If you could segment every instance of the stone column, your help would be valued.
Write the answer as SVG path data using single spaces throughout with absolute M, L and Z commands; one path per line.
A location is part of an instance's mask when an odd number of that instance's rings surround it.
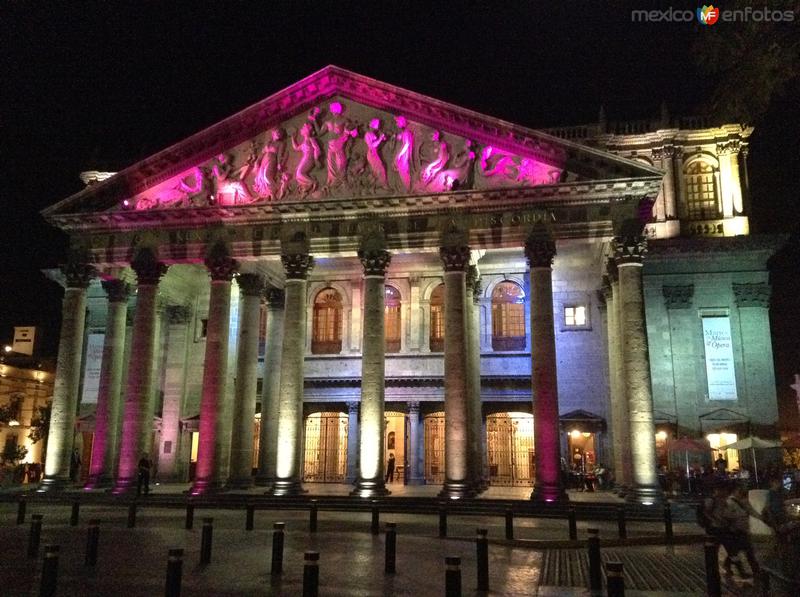
M 408 485 L 420 485 L 424 484 L 423 465 L 420 455 L 421 448 L 420 421 L 419 411 L 420 407 L 419 402 L 411 401 L 408 404 L 408 444 L 407 459 L 408 473 L 406 477 Z
M 93 441 L 90 474 L 85 488 L 89 489 L 111 485 L 118 441 L 120 418 L 122 375 L 125 341 L 127 306 L 129 291 L 129 285 L 121 280 L 103 280 L 102 285 L 108 297 L 108 305 L 104 343 L 95 416 L 95 432 Z
M 468 414 L 470 422 L 468 429 L 470 475 L 474 487 L 480 491 L 487 489 L 486 481 L 483 477 L 483 461 L 481 436 L 482 418 L 480 356 L 480 339 L 479 335 L 480 319 L 480 300 L 481 288 L 480 277 L 477 266 L 470 264 L 466 278 L 467 299 L 466 304 L 467 374 Z
M 307 276 L 313 267 L 313 258 L 306 253 L 290 253 L 280 256 L 286 273 L 284 331 L 281 362 L 281 390 L 278 420 L 276 480 L 271 489 L 272 494 L 281 496 L 298 494 L 304 491 L 301 484 L 302 462 L 304 371 L 305 343 L 307 328 Z
M 278 431 L 278 416 L 280 397 L 280 383 L 284 322 L 284 309 L 285 297 L 283 289 L 270 288 L 266 291 L 267 307 L 266 336 L 266 345 L 264 361 L 264 373 L 262 387 L 261 418 L 259 449 L 259 466 L 256 484 L 262 486 L 270 485 L 275 481 Z
M 51 418 L 47 446 L 47 453 L 43 480 L 37 491 L 61 489 L 69 483 L 70 461 L 73 448 L 74 432 L 78 401 L 78 394 L 84 333 L 86 302 L 86 290 L 95 273 L 93 267 L 85 263 L 72 262 L 61 268 L 66 280 L 66 287 L 62 305 L 62 320 L 52 403 Z
M 152 412 L 154 373 L 153 362 L 156 349 L 156 305 L 159 279 L 166 273 L 167 266 L 157 260 L 155 253 L 149 249 L 143 249 L 136 256 L 131 265 L 137 276 L 136 306 L 133 325 L 131 351 L 125 395 L 118 470 L 113 492 L 117 494 L 127 493 L 136 489 L 139 458 L 148 452 L 152 444 L 153 422 Z
M 236 279 L 242 295 L 241 302 L 237 360 L 230 456 L 230 476 L 228 482 L 229 487 L 242 489 L 251 487 L 253 483 L 252 469 L 253 457 L 253 434 L 257 386 L 260 304 L 264 281 L 257 274 L 242 274 Z
M 346 482 L 350 484 L 354 483 L 358 477 L 359 429 L 359 402 L 347 402 L 348 412 L 348 432 Z
M 364 269 L 364 312 L 360 411 L 361 415 L 359 441 L 359 472 L 357 482 L 352 494 L 363 497 L 370 497 L 389 494 L 384 484 L 383 450 L 385 382 L 385 274 L 391 260 L 390 253 L 380 248 L 362 247 L 358 254 Z
M 674 163 L 675 147 L 671 145 L 663 147 L 663 152 L 662 167 L 666 172 L 663 185 L 665 218 L 666 220 L 675 219 L 677 216 L 677 207 L 675 187 L 676 180 L 675 177 Z
M 466 323 L 466 270 L 471 256 L 469 246 L 443 246 L 439 252 L 444 265 L 445 295 L 445 340 L 444 363 L 445 423 L 445 480 L 440 496 L 455 499 L 475 495 L 471 484 L 469 456 L 469 398 L 467 394 L 468 376 L 468 366 Z
M 648 344 L 644 308 L 642 275 L 643 265 L 642 259 L 646 249 L 646 240 L 641 235 L 615 238 L 614 245 L 614 256 L 619 274 L 621 346 L 621 358 L 624 365 L 624 385 L 627 390 L 630 441 L 629 448 L 631 454 L 632 472 L 629 499 L 648 505 L 660 500 L 661 494 L 657 481 L 652 391 L 651 386 Z
M 198 451 L 195 480 L 191 490 L 192 496 L 220 490 L 227 479 L 230 452 L 230 425 L 228 420 L 230 409 L 225 399 L 228 373 L 229 325 L 231 302 L 231 281 L 238 265 L 222 245 L 216 245 L 205 260 L 211 279 L 202 390 L 200 410 Z
M 525 251 L 530 269 L 530 306 L 533 410 L 534 415 L 535 485 L 531 499 L 551 502 L 566 499 L 561 477 L 560 457 L 557 369 L 552 286 L 552 264 L 556 251 L 555 243 L 552 239 L 532 235 L 526 242 Z

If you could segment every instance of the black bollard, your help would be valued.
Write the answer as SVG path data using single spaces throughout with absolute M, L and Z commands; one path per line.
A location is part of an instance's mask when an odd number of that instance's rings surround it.
M 200 564 L 202 567 L 211 563 L 213 531 L 213 518 L 203 518 L 202 532 L 201 537 L 200 560 Z
M 127 528 L 135 528 L 136 524 L 137 504 L 134 500 L 129 506 L 128 511 Z
M 508 508 L 505 512 L 505 536 L 506 540 L 514 540 L 514 525 L 513 510 Z
M 40 597 L 51 597 L 56 594 L 59 557 L 60 547 L 57 545 L 45 545 L 40 588 Z
M 90 520 L 87 533 L 87 539 L 85 557 L 85 566 L 95 567 L 97 560 L 99 536 L 99 524 L 97 520 Z
M 306 551 L 304 555 L 303 588 L 303 597 L 318 597 L 319 591 L 319 553 L 312 551 Z
M 78 526 L 80 506 L 80 502 L 76 500 L 72 504 L 70 522 L 70 526 Z
M 574 541 L 577 540 L 577 532 L 576 513 L 574 507 L 570 507 L 568 511 L 569 538 L 569 539 Z
M 281 522 L 276 522 L 274 525 L 271 561 L 271 570 L 270 574 L 274 576 L 282 574 L 282 568 L 284 545 L 284 533 L 285 523 Z
M 460 557 L 454 556 L 446 556 L 445 561 L 446 565 L 445 580 L 445 597 L 461 597 L 461 569 L 460 565 L 461 561 Z
M 371 535 L 379 535 L 379 510 L 377 501 L 372 501 L 371 516 Z
M 705 552 L 705 564 L 707 588 L 705 593 L 710 597 L 721 597 L 721 584 L 719 571 L 718 552 L 718 546 L 711 538 L 707 538 L 704 548 Z
M 38 556 L 41 534 L 42 523 L 43 515 L 38 514 L 34 514 L 31 519 L 31 523 L 29 535 L 27 557 L 31 559 L 36 559 Z
M 182 580 L 183 553 L 184 549 L 169 549 L 165 585 L 165 597 L 180 597 Z
M 396 523 L 386 523 L 385 564 L 385 573 L 390 574 L 394 574 L 396 571 Z
M 592 595 L 599 595 L 602 591 L 602 569 L 599 533 L 598 529 L 588 528 L 589 537 L 587 542 L 588 552 L 589 574 L 589 588 Z
M 185 529 L 190 531 L 193 527 L 194 515 L 195 506 L 193 503 L 189 502 L 186 507 Z
M 245 530 L 250 531 L 254 530 L 254 522 L 255 506 L 252 504 L 246 504 L 246 521 Z
M 489 566 L 487 529 L 477 529 L 476 549 L 477 561 L 477 591 L 489 591 Z
M 626 518 L 626 511 L 624 506 L 619 506 L 617 514 L 618 530 L 619 538 L 623 539 L 627 539 Z
M 619 562 L 606 562 L 607 593 L 608 597 L 624 597 L 625 591 L 623 568 L 623 563 Z
M 673 543 L 673 530 L 672 517 L 671 506 L 669 502 L 664 505 L 664 515 L 665 535 L 667 543 Z
M 19 500 L 18 504 L 17 519 L 16 525 L 20 525 L 24 524 L 26 516 L 27 501 L 24 497 Z
M 315 499 L 310 500 L 309 525 L 309 532 L 313 533 L 317 533 L 318 521 L 318 501 Z
M 439 537 L 443 538 L 447 537 L 447 531 L 448 533 L 447 524 L 447 511 L 445 507 L 440 507 L 439 512 Z

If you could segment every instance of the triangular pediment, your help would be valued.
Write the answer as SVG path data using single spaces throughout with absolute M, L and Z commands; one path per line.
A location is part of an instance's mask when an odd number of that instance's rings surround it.
M 425 195 L 465 190 L 477 191 L 568 184 L 575 181 L 653 179 L 660 177 L 660 172 L 648 166 L 486 116 L 333 67 L 328 67 L 247 109 L 90 187 L 44 211 L 44 216 L 113 211 L 145 211 L 245 205 L 273 202 L 313 201 L 323 199 Z

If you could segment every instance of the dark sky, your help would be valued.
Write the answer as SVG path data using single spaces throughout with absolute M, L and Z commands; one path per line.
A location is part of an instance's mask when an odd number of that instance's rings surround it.
M 47 352 L 55 352 L 61 292 L 37 271 L 58 264 L 64 255 L 65 238 L 44 224 L 38 211 L 80 189 L 79 171 L 92 168 L 118 170 L 229 115 L 330 63 L 528 127 L 593 122 L 602 104 L 610 121 L 655 116 L 664 100 L 674 114 L 690 115 L 704 111 L 713 82 L 699 73 L 696 66 L 708 28 L 695 23 L 633 23 L 626 3 L 566 2 L 533 2 L 407 3 L 371 2 L 381 10 L 345 10 L 348 3 L 198 2 L 179 7 L 160 2 L 53 3 L 5 2 L 0 7 L 1 59 L 0 96 L 3 179 L 0 266 L 0 343 L 10 340 L 13 325 L 33 324 L 45 327 Z M 774 101 L 768 114 L 759 117 L 750 155 L 754 229 L 767 232 L 795 230 L 800 217 L 797 173 L 800 169 L 800 113 L 796 92 Z M 714 27 L 737 27 L 728 22 Z

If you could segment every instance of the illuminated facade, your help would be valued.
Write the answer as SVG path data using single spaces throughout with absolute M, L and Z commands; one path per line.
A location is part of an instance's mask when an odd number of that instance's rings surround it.
M 606 123 L 541 132 L 503 122 L 330 66 L 230 118 L 57 204 L 43 214 L 72 238 L 70 260 L 57 277 L 65 286 L 64 317 L 44 489 L 64 484 L 77 410 L 94 415 L 89 487 L 112 483 L 117 493 L 130 491 L 140 454 L 153 454 L 162 480 L 192 480 L 194 494 L 261 483 L 280 496 L 299 492 L 304 481 L 353 482 L 355 495 L 381 495 L 395 482 L 442 484 L 442 496 L 472 496 L 489 484 L 534 485 L 533 499 L 562 500 L 562 467 L 606 463 L 639 502 L 658 500 L 656 428 L 674 436 L 719 432 L 719 426 L 774 426 L 777 411 L 769 336 L 766 262 L 775 241 L 748 235 L 745 153 L 750 128 L 659 122 L 618 130 Z M 101 364 L 80 362 L 85 343 Z M 395 456 L 394 482 L 385 478 L 389 455 Z

